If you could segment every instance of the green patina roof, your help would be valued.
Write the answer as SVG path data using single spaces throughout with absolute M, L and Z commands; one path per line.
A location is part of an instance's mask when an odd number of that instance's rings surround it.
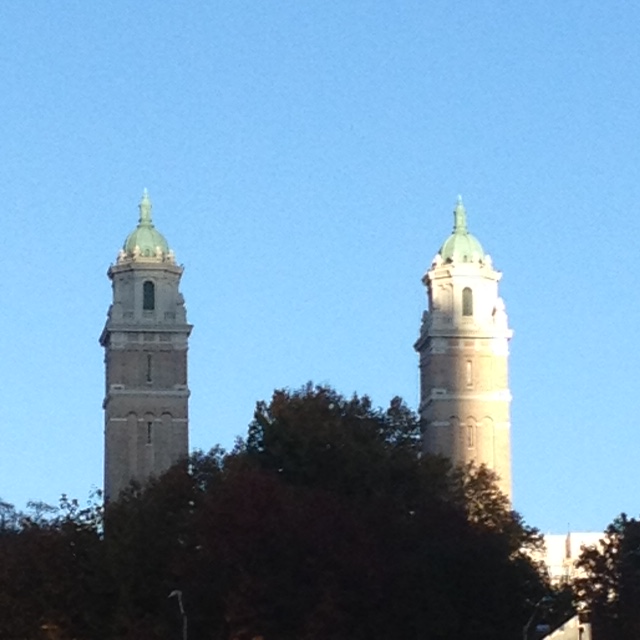
M 473 235 L 468 232 L 466 217 L 466 211 L 460 196 L 458 196 L 458 200 L 454 212 L 454 226 L 452 235 L 444 242 L 439 252 L 444 262 L 464 263 L 483 262 L 485 255 L 483 249 L 480 243 Z
M 126 238 L 123 248 L 128 257 L 134 257 L 157 258 L 163 260 L 168 256 L 170 250 L 167 242 L 163 235 L 154 228 L 151 213 L 152 205 L 146 188 L 139 206 L 140 216 L 137 228 Z

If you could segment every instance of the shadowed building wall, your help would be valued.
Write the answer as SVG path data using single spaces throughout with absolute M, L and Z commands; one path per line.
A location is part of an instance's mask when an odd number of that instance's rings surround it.
M 178 266 L 165 238 L 156 230 L 152 222 L 150 201 L 146 190 L 139 206 L 140 214 L 138 226 L 127 238 L 115 264 L 109 268 L 108 275 L 112 283 L 113 298 L 100 342 L 105 350 L 105 472 L 104 485 L 105 499 L 115 499 L 132 480 L 142 484 L 151 476 L 157 476 L 188 454 L 188 406 L 187 359 L 188 339 L 192 327 L 187 323 L 184 300 L 178 288 L 184 267 Z
M 464 205 L 459 197 L 454 213 L 454 230 L 441 248 L 423 279 L 428 294 L 428 309 L 424 314 L 419 338 L 415 345 L 420 357 L 421 400 L 419 410 L 424 430 L 424 451 L 449 457 L 455 465 L 484 464 L 498 474 L 500 489 L 511 499 L 510 408 L 511 396 L 508 380 L 508 344 L 511 336 L 504 304 L 498 293 L 498 283 L 502 274 L 493 268 L 490 256 L 485 254 L 479 241 L 468 232 Z

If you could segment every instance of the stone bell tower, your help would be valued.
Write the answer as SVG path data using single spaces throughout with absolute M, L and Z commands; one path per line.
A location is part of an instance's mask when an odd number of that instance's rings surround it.
M 427 288 L 428 310 L 424 312 L 420 336 L 415 345 L 420 357 L 421 401 L 419 410 L 424 429 L 424 451 L 449 457 L 455 465 L 483 464 L 497 473 L 501 490 L 511 500 L 510 406 L 511 398 L 508 380 L 508 347 L 512 332 L 509 328 L 505 305 L 498 293 L 498 283 L 502 274 L 494 269 L 489 255 L 485 254 L 478 240 L 468 232 L 465 207 L 459 197 L 454 212 L 454 230 L 442 246 L 422 280 Z
M 188 454 L 188 413 L 187 356 L 188 340 L 192 327 L 187 323 L 184 300 L 179 290 L 183 267 L 176 264 L 174 253 L 152 223 L 150 198 L 145 190 L 139 206 L 140 215 L 137 227 L 127 238 L 108 274 L 112 284 L 112 302 L 100 341 L 105 350 L 106 391 L 103 406 L 105 413 L 105 470 L 104 487 L 105 499 L 116 499 L 132 480 L 142 484 L 151 476 L 157 476 Z

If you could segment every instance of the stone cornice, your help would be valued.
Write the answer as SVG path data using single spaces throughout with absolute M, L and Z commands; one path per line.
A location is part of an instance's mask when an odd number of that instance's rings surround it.
M 429 270 L 424 276 L 422 281 L 425 286 L 429 287 L 432 282 L 447 280 L 456 280 L 461 279 L 476 278 L 498 282 L 502 279 L 502 273 L 494 270 L 474 269 L 456 271 L 449 268 L 447 269 Z
M 166 334 L 183 335 L 185 339 L 189 337 L 194 325 L 187 324 L 173 325 L 144 324 L 112 324 L 108 320 L 99 338 L 99 345 L 106 347 L 112 334 L 129 334 L 133 333 L 156 334 Z M 131 343 L 135 345 L 138 341 Z
M 107 322 L 103 331 L 110 333 L 142 333 L 171 334 L 177 333 L 190 335 L 194 325 L 188 324 L 163 325 L 151 322 L 147 324 L 117 324 Z
M 134 261 L 130 260 L 110 265 L 107 274 L 111 280 L 115 275 L 128 272 L 141 271 L 163 271 L 172 273 L 180 276 L 184 270 L 184 266 L 173 263 L 167 261 L 163 262 L 159 262 L 152 259 L 139 259 Z
M 488 391 L 465 391 L 456 393 L 444 392 L 432 392 L 425 404 L 433 400 L 463 400 L 470 401 L 497 402 L 512 401 L 512 395 L 509 389 L 499 389 Z
M 136 388 L 115 388 L 112 384 L 103 401 L 103 409 L 106 409 L 110 400 L 120 397 L 127 396 L 131 397 L 164 398 L 189 398 L 191 392 L 185 384 L 184 388 L 156 390 Z
M 472 329 L 470 328 L 456 328 L 450 327 L 439 329 L 432 326 L 426 335 L 421 337 L 418 341 L 422 345 L 430 338 L 475 339 L 473 340 L 482 339 L 490 340 L 497 339 L 503 339 L 510 340 L 514 334 L 512 329 L 503 329 L 493 330 L 482 327 Z

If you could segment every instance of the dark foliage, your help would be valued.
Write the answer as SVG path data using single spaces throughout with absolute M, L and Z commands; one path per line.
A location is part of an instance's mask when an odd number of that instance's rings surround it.
M 161 640 L 181 637 L 182 619 L 177 599 L 168 595 L 179 590 L 188 619 L 190 640 L 369 640 L 399 638 L 511 639 L 519 636 L 534 603 L 549 590 L 538 568 L 529 560 L 526 551 L 540 544 L 539 536 L 512 511 L 485 469 L 451 470 L 446 460 L 419 455 L 419 426 L 415 415 L 397 398 L 386 411 L 372 408 L 367 397 L 346 399 L 329 388 L 308 386 L 297 392 L 276 391 L 270 403 L 259 403 L 247 437 L 228 455 L 219 449 L 194 455 L 188 464 L 179 465 L 143 490 L 133 487 L 107 508 L 103 527 L 100 510 L 80 511 L 68 502 L 65 511 L 26 519 L 0 504 L 0 638 L 41 638 L 45 624 L 62 638 Z
M 76 502 L 62 497 L 59 509 L 33 503 L 28 514 L 14 512 L 0 531 L 0 637 L 9 639 L 40 638 L 45 627 L 55 630 L 67 637 L 104 638 L 101 622 L 110 614 L 108 593 L 112 590 L 103 560 L 103 550 L 100 532 L 101 512 L 99 507 L 93 505 L 81 510 Z
M 585 573 L 584 577 L 576 580 L 575 586 L 576 596 L 582 607 L 590 616 L 594 630 L 594 638 L 624 640 L 637 640 L 640 636 L 640 534 L 640 521 L 622 514 L 607 527 L 599 546 L 585 549 L 579 561 L 579 566 Z

